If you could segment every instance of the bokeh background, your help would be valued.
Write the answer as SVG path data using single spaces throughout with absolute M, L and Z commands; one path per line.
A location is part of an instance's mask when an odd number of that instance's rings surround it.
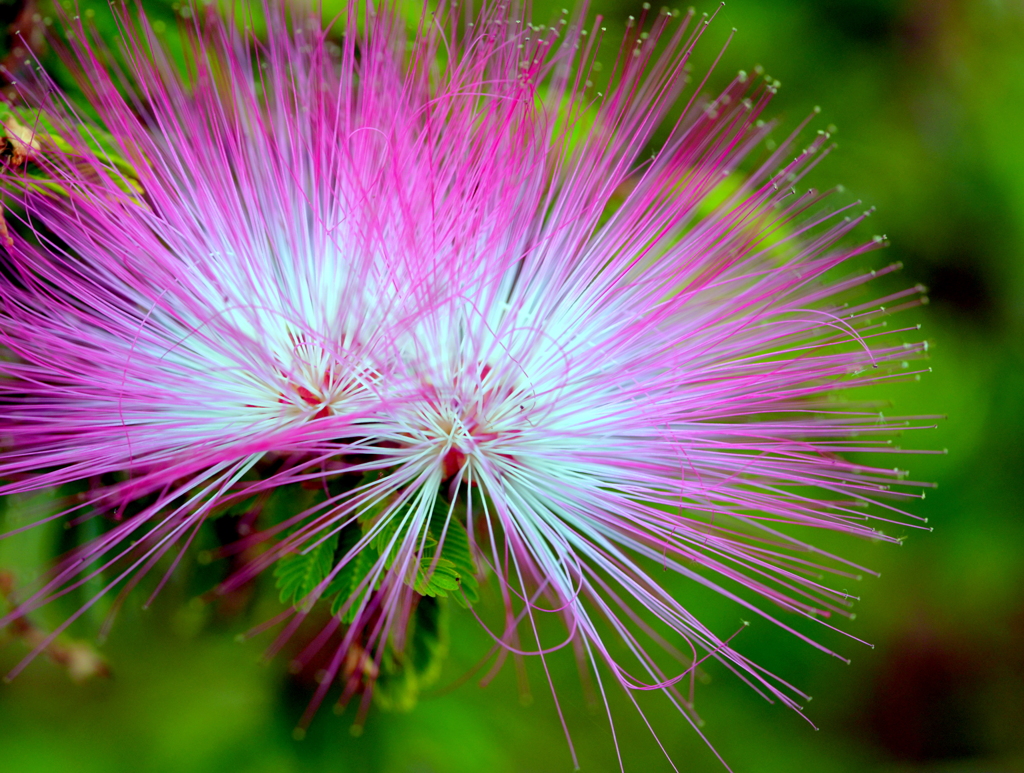
M 932 532 L 908 530 L 902 547 L 845 540 L 843 554 L 881 572 L 858 584 L 858 617 L 843 628 L 873 649 L 820 629 L 816 636 L 853 661 L 847 666 L 760 622 L 734 640 L 739 649 L 813 695 L 806 714 L 819 730 L 783 707 L 769 705 L 716 664 L 709 665 L 695 692 L 705 735 L 736 773 L 1024 772 L 1024 464 L 1021 435 L 1024 430 L 1024 3 L 1019 0 L 729 0 L 729 5 L 697 7 L 716 15 L 695 57 L 695 73 L 709 65 L 734 28 L 738 29 L 709 82 L 709 92 L 758 63 L 783 84 L 771 110 L 781 121 L 780 136 L 819 104 L 818 129 L 834 125 L 839 148 L 817 172 L 815 183 L 846 185 L 842 200 L 878 207 L 862 237 L 887 234 L 892 246 L 870 257 L 876 266 L 902 260 L 905 270 L 887 281 L 892 288 L 920 282 L 929 287 L 930 306 L 904 313 L 904 323 L 920 322 L 931 346 L 931 375 L 886 391 L 899 414 L 948 414 L 936 427 L 904 440 L 908 448 L 948 449 L 948 454 L 903 459 L 915 478 L 940 484 L 914 511 L 928 517 Z M 68 667 L 40 657 L 0 692 L 0 771 L 307 773 L 546 773 L 572 770 L 568 748 L 542 672 L 530 663 L 528 693 L 508 667 L 484 688 L 466 674 L 490 645 L 469 614 L 452 614 L 451 656 L 438 686 L 409 714 L 374 714 L 361 737 L 351 735 L 352 716 L 322 711 L 303 741 L 291 733 L 309 695 L 308 675 L 288 673 L 286 657 L 260 662 L 267 640 L 235 641 L 265 603 L 257 597 L 236 603 L 203 603 L 204 568 L 185 568 L 149 611 L 140 609 L 144 596 L 129 600 L 106 641 L 94 641 L 101 619 L 85 616 L 72 630 L 68 646 L 88 672 L 94 647 L 111 672 L 76 683 Z M 569 656 L 550 661 L 583 771 L 619 770 L 603 712 L 586 700 Z M 668 753 L 683 772 L 724 771 L 706 743 L 663 702 L 650 695 L 643 704 Z M 611 695 L 625 769 L 644 773 L 673 769 L 625 697 Z M 0 571 L 22 583 L 59 545 L 60 531 L 40 529 L 0 543 Z M 19 59 L 17 34 L 47 19 L 46 3 L 1 0 L 0 56 L 8 63 Z M 606 60 L 639 2 L 595 0 L 590 11 L 607 17 Z M 717 632 L 727 634 L 741 625 L 739 609 L 695 594 L 691 603 Z M 0 631 L 0 672 L 10 670 L 27 652 L 22 634 Z M 46 505 L 45 498 L 8 507 L 5 526 L 12 529 Z M 171 26 L 181 6 L 147 0 L 142 5 Z M 534 6 L 538 20 L 553 18 L 561 5 L 540 0 Z

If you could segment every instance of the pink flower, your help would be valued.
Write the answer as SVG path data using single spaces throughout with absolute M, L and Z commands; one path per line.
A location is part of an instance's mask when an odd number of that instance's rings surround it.
M 866 571 L 812 546 L 816 529 L 897 541 L 879 528 L 907 517 L 904 472 L 848 461 L 843 452 L 893 452 L 888 438 L 908 421 L 832 398 L 837 390 L 917 376 L 915 331 L 886 328 L 884 317 L 916 301 L 920 287 L 873 301 L 849 301 L 876 272 L 836 278 L 836 269 L 882 240 L 849 247 L 846 237 L 865 217 L 825 203 L 828 194 L 795 189 L 830 147 L 823 132 L 798 150 L 803 124 L 771 154 L 760 149 L 771 125 L 758 120 L 775 87 L 743 73 L 710 102 L 685 89 L 684 63 L 704 24 L 651 12 L 631 28 L 603 95 L 590 85 L 599 29 L 573 14 L 554 27 L 532 27 L 502 5 L 473 18 L 429 17 L 409 43 L 393 12 L 358 9 L 335 38 L 307 18 L 273 10 L 265 42 L 194 8 L 187 82 L 171 65 L 148 21 L 125 18 L 127 66 L 118 72 L 77 23 L 71 46 L 96 123 L 86 120 L 43 79 L 25 88 L 50 121 L 34 126 L 38 162 L 56 185 L 43 187 L 12 164 L 5 172 L 18 228 L 2 276 L 0 409 L 4 417 L 1 494 L 31 491 L 75 481 L 94 481 L 68 517 L 103 517 L 106 532 L 77 550 L 13 614 L 22 615 L 100 574 L 109 590 L 161 566 L 165 581 L 204 523 L 230 509 L 245 521 L 237 551 L 263 544 L 225 585 L 232 588 L 275 564 L 291 636 L 319 598 L 331 599 L 331 622 L 297 659 L 330 652 L 313 708 L 339 677 L 350 697 L 409 669 L 408 643 L 427 634 L 417 617 L 449 595 L 472 607 L 483 578 L 505 605 L 505 625 L 491 631 L 502 657 L 573 647 L 584 669 L 633 691 L 659 689 L 696 726 L 688 683 L 700 661 L 713 656 L 769 696 L 796 708 L 800 693 L 751 662 L 663 587 L 664 578 L 678 574 L 785 628 L 791 613 L 822 619 L 850 613 L 849 579 Z M 691 101 L 653 157 L 647 148 L 683 93 Z M 538 617 L 562 618 L 565 635 L 548 642 Z

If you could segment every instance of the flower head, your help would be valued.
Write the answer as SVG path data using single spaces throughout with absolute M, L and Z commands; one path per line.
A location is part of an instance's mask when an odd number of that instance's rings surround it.
M 70 51 L 95 120 L 85 118 L 42 77 L 24 91 L 43 111 L 30 126 L 48 186 L 9 163 L 5 176 L 15 233 L 2 276 L 0 399 L 5 422 L 0 494 L 92 480 L 67 517 L 103 519 L 104 533 L 75 550 L 14 613 L 21 615 L 98 575 L 110 589 L 160 568 L 166 578 L 205 523 L 228 516 L 244 520 L 236 553 L 248 549 L 227 589 L 274 566 L 290 633 L 323 606 L 331 619 L 298 660 L 330 650 L 314 706 L 340 678 L 344 700 L 383 682 L 428 678 L 409 648 L 435 632 L 443 597 L 476 607 L 481 580 L 505 603 L 504 622 L 491 632 L 502 654 L 546 653 L 571 643 L 583 666 L 632 690 L 660 689 L 693 721 L 691 700 L 680 685 L 706 656 L 723 661 L 767 693 L 795 707 L 798 694 L 751 662 L 663 587 L 665 571 L 687 578 L 786 628 L 786 612 L 821 618 L 847 613 L 852 597 L 825 580 L 865 571 L 813 547 L 815 529 L 891 539 L 875 526 L 901 518 L 903 472 L 846 460 L 844 452 L 890 451 L 888 436 L 908 423 L 832 397 L 836 390 L 916 374 L 909 363 L 925 350 L 882 322 L 896 307 L 915 303 L 920 287 L 871 302 L 848 302 L 875 272 L 837 277 L 835 269 L 878 244 L 847 246 L 845 238 L 863 219 L 795 187 L 830 147 L 823 132 L 798 149 L 802 125 L 772 153 L 760 150 L 771 125 L 759 120 L 775 85 L 741 72 L 715 100 L 695 94 L 678 118 L 672 111 L 686 90 L 685 64 L 704 24 L 647 12 L 630 31 L 603 94 L 590 84 L 598 30 L 577 13 L 554 27 L 533 27 L 507 6 L 426 18 L 411 39 L 392 11 L 355 5 L 337 33 L 272 6 L 266 39 L 199 9 L 186 28 L 187 76 L 175 67 L 149 23 L 121 11 L 126 41 L 120 67 L 82 25 L 71 24 Z M 549 643 L 538 618 L 561 617 L 566 633 Z M 652 156 L 649 147 L 663 125 L 670 131 Z

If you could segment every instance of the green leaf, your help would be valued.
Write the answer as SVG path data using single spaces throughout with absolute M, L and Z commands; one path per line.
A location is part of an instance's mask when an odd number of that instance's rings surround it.
M 319 489 L 305 489 L 298 483 L 276 487 L 270 494 L 262 508 L 261 513 L 262 518 L 266 525 L 274 525 L 279 524 L 313 507 L 318 503 L 325 500 L 324 492 Z
M 0 142 L 7 152 L 14 151 L 16 156 L 26 161 L 34 161 L 56 150 L 77 163 L 91 165 L 95 161 L 106 168 L 111 180 L 126 193 L 136 195 L 145 193 L 138 182 L 138 173 L 135 166 L 121 155 L 121 150 L 113 135 L 95 126 L 61 127 L 43 110 L 0 105 Z M 24 168 L 23 177 L 32 182 L 27 185 L 37 191 L 68 195 L 67 189 L 40 170 L 38 164 L 29 164 Z
M 471 552 L 468 535 L 458 516 L 465 509 L 455 508 L 449 521 L 450 505 L 438 497 L 425 532 L 421 531 L 414 537 L 416 550 L 421 552 L 419 565 L 414 572 L 410 571 L 403 580 L 420 595 L 428 597 L 446 597 L 451 593 L 462 606 L 478 601 L 477 568 Z M 323 596 L 332 598 L 331 607 L 333 614 L 339 614 L 360 587 L 360 597 L 352 600 L 341 619 L 348 624 L 354 621 L 356 611 L 371 588 L 363 582 L 383 555 L 385 570 L 392 570 L 402 547 L 408 539 L 411 523 L 409 503 L 399 507 L 381 524 L 380 517 L 388 505 L 384 500 L 362 510 L 357 517 L 361 530 L 353 524 L 342 531 L 335 555 L 335 565 L 349 554 L 363 535 L 377 529 L 370 543 L 338 570 Z M 365 474 L 360 486 L 378 479 L 382 473 L 375 471 Z M 444 543 L 438 556 L 437 549 L 443 531 Z
M 407 538 L 411 520 L 409 513 L 408 504 L 395 511 L 381 527 L 371 544 L 378 554 L 385 555 L 385 567 L 390 570 L 404 542 Z M 436 539 L 432 541 L 428 533 L 426 545 L 427 549 L 436 544 Z M 372 527 L 372 522 L 368 522 L 364 528 L 368 532 Z M 401 533 L 396 540 L 395 537 L 400 529 Z
M 421 691 L 435 682 L 440 675 L 443 662 L 448 650 L 447 615 L 443 601 L 425 595 L 419 599 L 406 633 L 406 644 L 403 651 L 397 651 L 390 647 L 385 651 L 381 664 L 381 671 L 375 684 L 373 696 L 376 704 L 384 710 L 409 711 L 415 706 Z
M 432 597 L 438 596 L 445 597 L 449 593 L 460 589 L 460 576 L 453 563 L 443 557 L 435 558 L 424 555 L 413 589 L 419 594 Z
M 48 140 L 63 153 L 73 153 L 78 150 L 61 131 L 61 129 L 45 111 L 35 108 L 12 107 L 5 111 L 0 111 L 0 120 L 9 120 L 13 117 L 21 124 L 30 129 L 38 138 Z M 113 135 L 96 126 L 86 126 L 82 125 L 70 130 L 76 139 L 82 143 L 101 161 L 109 161 L 115 168 L 134 179 L 136 173 L 134 167 L 120 155 L 121 149 Z
M 438 496 L 435 500 L 426 535 L 417 535 L 417 550 L 422 545 L 422 554 L 419 568 L 411 585 L 419 594 L 442 597 L 453 594 L 462 607 L 479 599 L 478 591 L 477 568 L 470 549 L 468 534 L 458 517 L 463 508 L 451 509 L 448 503 Z M 398 529 L 408 530 L 408 504 L 397 510 L 374 538 L 373 546 L 381 556 L 387 552 L 385 567 L 390 569 L 406 536 L 404 533 L 391 544 Z M 442 532 L 444 540 L 439 557 L 435 557 Z
M 445 531 L 445 521 L 448 512 L 435 512 L 431 527 L 432 531 L 440 537 L 443 532 L 444 536 L 441 553 L 442 557 L 451 561 L 459 577 L 461 593 L 454 594 L 455 599 L 463 606 L 479 601 L 479 582 L 477 578 L 478 571 L 470 546 L 468 532 L 459 518 L 460 509 L 456 509 L 447 524 L 447 531 Z
M 324 594 L 325 598 L 334 595 L 331 605 L 331 613 L 338 615 L 351 597 L 352 602 L 342 615 L 342 622 L 352 623 L 364 599 L 371 589 L 371 583 L 367 583 L 360 589 L 360 585 L 373 569 L 379 558 L 377 551 L 371 545 L 366 545 L 341 568 L 330 582 Z M 362 533 L 358 527 L 349 526 L 342 530 L 336 552 L 335 564 L 346 556 L 358 542 Z M 359 592 L 358 598 L 352 598 Z
M 432 599 L 421 599 L 416 608 L 414 619 L 415 629 L 408 648 L 410 665 L 417 671 L 420 688 L 435 683 L 440 674 L 443 658 L 447 653 L 447 614 L 442 602 Z
M 280 600 L 284 603 L 290 603 L 301 609 L 304 608 L 304 601 L 328 576 L 334 565 L 334 558 L 339 536 L 337 532 L 312 548 L 283 557 L 276 564 L 274 574 L 280 594 Z M 310 543 L 320 538 L 317 535 L 310 538 Z

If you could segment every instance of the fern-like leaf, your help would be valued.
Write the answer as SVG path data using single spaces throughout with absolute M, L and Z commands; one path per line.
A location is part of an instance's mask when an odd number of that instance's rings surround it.
M 307 597 L 327 578 L 334 565 L 334 558 L 339 535 L 335 533 L 312 548 L 285 556 L 278 561 L 274 571 L 274 575 L 280 592 L 280 600 L 284 603 L 290 603 L 297 607 L 304 610 Z

